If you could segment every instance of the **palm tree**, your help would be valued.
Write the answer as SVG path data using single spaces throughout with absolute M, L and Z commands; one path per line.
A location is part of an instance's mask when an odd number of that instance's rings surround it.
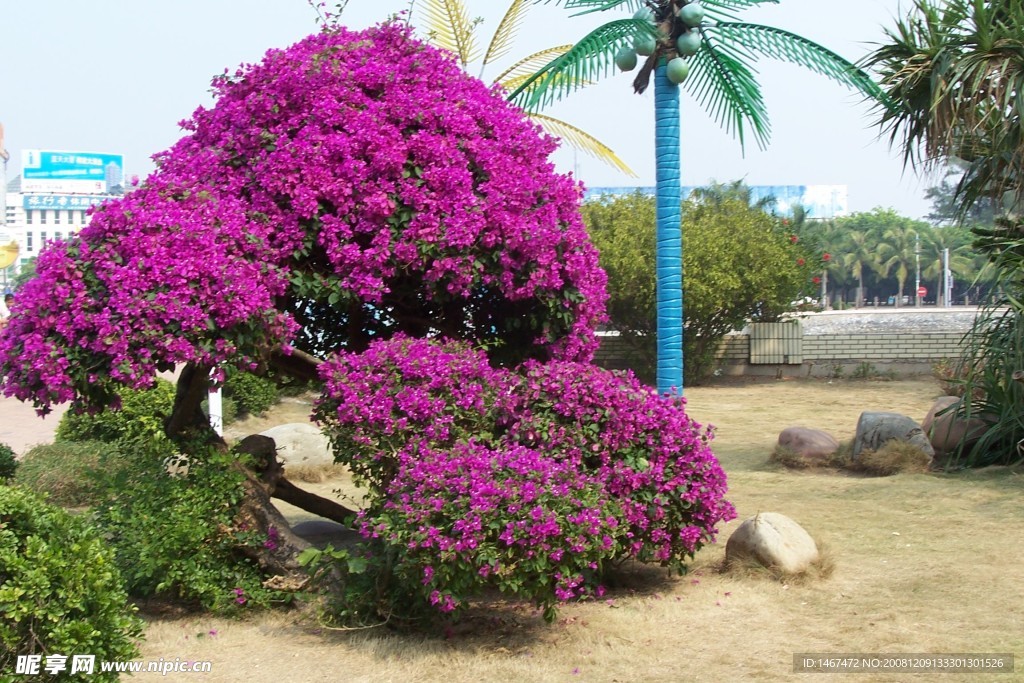
M 879 72 L 883 89 L 895 105 L 882 110 L 878 125 L 889 133 L 891 144 L 902 147 L 905 163 L 912 167 L 934 168 L 952 160 L 967 166 L 957 185 L 955 197 L 961 218 L 980 202 L 992 200 L 1010 211 L 1024 202 L 1024 99 L 1020 98 L 1024 88 L 1024 4 L 1016 0 L 913 0 L 911 12 L 886 33 L 889 40 L 869 55 L 862 64 Z
M 476 32 L 481 20 L 470 20 L 466 7 L 462 0 L 423 0 L 424 18 L 428 40 L 438 47 L 453 52 L 465 71 L 481 57 Z M 607 146 L 583 130 L 564 121 L 527 109 L 528 116 L 549 134 L 633 177 L 636 173 Z M 512 43 L 533 0 L 512 0 L 494 32 L 481 60 L 478 76 L 482 79 L 487 67 L 496 63 L 510 52 Z M 508 91 L 514 90 L 539 68 L 569 51 L 573 45 L 561 45 L 542 50 L 520 59 L 498 75 L 493 82 Z M 410 9 L 417 3 L 413 0 Z
M 917 230 L 909 228 L 903 225 L 895 225 L 885 230 L 882 236 L 882 241 L 878 246 L 878 250 L 880 265 L 880 274 L 884 277 L 889 277 L 890 273 L 894 275 L 898 284 L 898 291 L 895 302 L 896 307 L 902 306 L 903 294 L 906 282 L 915 266 L 919 234 L 918 230 L 924 230 L 927 224 L 922 224 Z
M 679 83 L 683 83 L 716 120 L 743 143 L 748 124 L 759 146 L 766 146 L 769 132 L 767 110 L 750 62 L 757 57 L 768 57 L 795 63 L 874 97 L 882 94 L 868 76 L 845 59 L 807 39 L 776 28 L 736 20 L 736 11 L 775 0 L 652 0 L 554 0 L 559 5 L 585 13 L 625 9 L 637 14 L 608 22 L 585 36 L 569 51 L 545 65 L 509 96 L 529 110 L 541 107 L 612 71 L 613 64 L 626 71 L 636 66 L 636 51 L 646 56 L 633 85 L 635 93 L 645 91 L 654 73 L 657 222 L 657 387 L 661 393 L 683 392 L 683 308 L 682 237 L 680 223 L 680 192 Z
M 972 238 L 968 230 L 954 226 L 935 228 L 922 236 L 922 277 L 936 282 L 937 304 L 945 291 L 943 280 L 945 260 L 944 255 L 945 250 L 949 249 L 949 269 L 960 281 L 969 282 L 976 276 L 975 255 L 971 245 Z
M 881 266 L 878 257 L 877 241 L 875 236 L 865 231 L 848 230 L 843 233 L 840 249 L 839 262 L 848 273 L 857 280 L 857 292 L 854 305 L 859 308 L 864 302 L 864 275 L 870 272 L 877 272 Z

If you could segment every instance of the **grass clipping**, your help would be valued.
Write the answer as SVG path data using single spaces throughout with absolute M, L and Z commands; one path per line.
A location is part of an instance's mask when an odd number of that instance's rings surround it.
M 809 458 L 781 445 L 777 445 L 769 457 L 770 461 L 791 469 L 814 469 L 827 468 L 844 470 L 874 476 L 890 476 L 902 473 L 924 473 L 931 469 L 932 457 L 910 443 L 894 439 L 887 442 L 877 450 L 864 449 L 856 459 L 852 453 L 852 444 L 844 443 L 828 458 Z

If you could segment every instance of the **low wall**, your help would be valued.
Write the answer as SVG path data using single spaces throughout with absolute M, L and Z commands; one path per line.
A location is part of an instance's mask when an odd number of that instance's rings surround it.
M 721 374 L 736 375 L 815 376 L 822 377 L 850 373 L 865 363 L 871 364 L 879 372 L 891 372 L 899 374 L 929 374 L 935 361 L 960 357 L 964 332 L 950 332 L 822 334 L 802 335 L 802 364 L 750 364 L 750 336 L 744 333 L 734 333 L 725 337 L 716 355 Z M 614 332 L 602 336 L 600 349 L 596 356 L 596 362 L 605 367 L 616 369 L 628 369 L 626 345 Z

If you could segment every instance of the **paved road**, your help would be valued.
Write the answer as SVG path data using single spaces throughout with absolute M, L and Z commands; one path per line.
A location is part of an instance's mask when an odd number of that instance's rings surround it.
M 44 418 L 38 416 L 30 404 L 26 404 L 12 398 L 0 397 L 0 443 L 4 443 L 11 447 L 17 455 L 22 455 L 35 445 L 52 442 L 53 436 L 61 417 L 66 410 L 66 406 L 56 406 L 51 413 Z

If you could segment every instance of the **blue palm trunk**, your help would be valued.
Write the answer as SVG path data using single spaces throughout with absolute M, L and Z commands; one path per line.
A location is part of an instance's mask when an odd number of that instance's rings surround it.
M 660 394 L 673 393 L 681 396 L 683 392 L 683 290 L 682 237 L 680 224 L 681 186 L 679 89 L 666 78 L 666 67 L 664 62 L 657 67 L 655 74 L 656 216 L 656 231 L 657 389 Z

